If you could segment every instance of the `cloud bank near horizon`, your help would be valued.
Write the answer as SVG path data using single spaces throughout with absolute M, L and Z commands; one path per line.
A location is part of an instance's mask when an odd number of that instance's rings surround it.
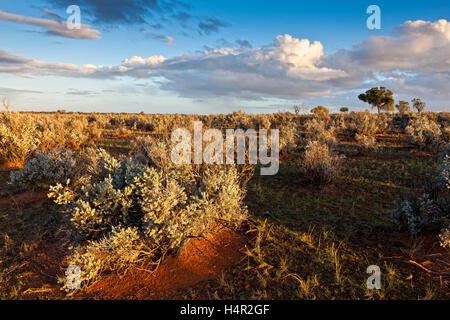
M 433 21 L 408 21 L 394 29 L 390 36 L 372 36 L 348 49 L 342 49 L 331 55 L 327 55 L 321 42 L 295 38 L 288 34 L 278 36 L 273 42 L 257 48 L 249 46 L 227 47 L 216 49 L 208 49 L 196 54 L 184 54 L 170 58 L 158 55 L 147 57 L 134 56 L 123 60 L 120 64 L 108 66 L 94 65 L 79 65 L 57 62 L 50 62 L 20 57 L 0 50 L 0 72 L 22 76 L 41 76 L 45 75 L 76 78 L 113 79 L 120 77 L 129 77 L 135 79 L 150 79 L 157 84 L 161 90 L 173 92 L 182 97 L 195 98 L 227 97 L 231 96 L 248 100 L 256 100 L 266 98 L 296 99 L 305 97 L 343 95 L 348 92 L 382 84 L 401 94 L 419 94 L 425 98 L 439 96 L 441 100 L 450 99 L 450 22 L 444 19 Z

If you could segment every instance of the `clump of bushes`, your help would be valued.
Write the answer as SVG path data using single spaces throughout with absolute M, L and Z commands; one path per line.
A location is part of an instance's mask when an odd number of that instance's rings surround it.
M 382 133 L 386 131 L 389 125 L 388 116 L 385 114 L 377 114 L 379 115 L 372 114 L 368 111 L 356 114 L 352 117 L 349 120 L 344 131 L 347 135 L 354 138 L 357 136 L 365 136 L 370 138 L 374 137 L 378 133 Z
M 24 165 L 27 160 L 39 146 L 39 141 L 36 129 L 36 124 L 32 116 L 13 112 L 5 111 L 7 112 L 0 112 L 0 162 L 10 162 L 20 167 Z
M 76 166 L 76 162 L 73 151 L 67 150 L 54 150 L 49 152 L 45 152 L 37 151 L 35 157 L 28 161 L 23 169 L 21 170 L 11 172 L 10 178 L 13 183 L 32 184 L 37 184 L 44 183 L 53 184 L 61 181 L 65 181 L 73 177 Z
M 109 155 L 104 149 L 87 148 L 80 150 L 70 150 L 56 149 L 44 152 L 37 150 L 33 158 L 27 161 L 23 169 L 10 172 L 10 180 L 14 183 L 29 185 L 46 186 L 71 180 L 71 184 L 74 185 L 86 182 L 92 174 L 98 172 L 98 162 Z
M 306 147 L 305 153 L 302 160 L 301 167 L 307 179 L 312 183 L 318 185 L 326 185 L 335 181 L 340 171 L 342 162 L 342 158 L 337 155 L 335 155 L 327 144 L 320 141 L 310 141 Z
M 413 234 L 416 234 L 423 231 L 438 231 L 442 227 L 443 221 L 443 212 L 434 199 L 428 193 L 424 193 L 418 197 L 413 196 L 407 197 L 401 200 L 397 201 L 398 209 L 391 211 L 391 215 L 394 222 L 400 226 L 402 230 L 406 230 Z
M 293 122 L 286 125 L 282 125 L 279 129 L 279 151 L 290 153 L 294 151 L 301 145 L 302 141 L 297 123 Z
M 410 144 L 414 145 L 420 149 L 424 149 L 436 152 L 438 151 L 442 144 L 441 138 L 442 134 L 441 127 L 435 122 L 431 120 L 425 115 L 420 115 L 416 117 L 411 119 L 409 125 L 405 128 L 407 135 L 407 140 Z
M 442 230 L 441 238 L 444 243 L 448 243 L 448 231 L 450 224 L 450 165 L 449 154 L 445 154 L 441 156 L 440 163 L 436 177 L 430 181 L 430 183 L 424 187 L 423 193 L 418 197 L 414 195 L 405 196 L 401 199 L 397 201 L 397 209 L 390 211 L 394 222 L 398 224 L 402 230 L 406 230 L 414 234 L 424 231 L 438 232 Z
M 78 149 L 90 140 L 100 137 L 101 131 L 97 122 L 89 122 L 89 118 L 77 115 L 53 114 L 49 115 L 35 114 L 30 114 L 6 111 L 0 113 L 0 161 L 5 162 L 10 162 L 22 168 L 26 161 L 31 158 L 36 150 L 47 151 L 57 148 L 60 149 Z
M 308 121 L 305 125 L 310 137 L 310 139 L 319 141 L 326 144 L 330 145 L 334 145 L 337 141 L 336 136 L 336 128 L 330 124 L 327 118 L 317 116 L 312 119 Z
M 370 152 L 374 152 L 378 149 L 377 142 L 375 136 L 373 136 L 362 134 L 356 134 L 355 138 L 357 142 L 358 142 L 360 147 L 360 151 L 362 154 L 366 154 Z
M 330 112 L 329 111 L 326 107 L 322 106 L 317 106 L 311 110 L 311 114 L 312 113 L 316 115 L 324 115 L 322 116 L 326 117 L 328 116 Z
M 78 188 L 60 183 L 52 187 L 49 195 L 71 215 L 71 220 L 80 237 L 84 239 L 67 259 L 69 265 L 78 265 L 82 271 L 81 279 L 84 286 L 99 278 L 103 270 L 125 271 L 133 265 L 144 259 L 155 262 L 165 255 L 179 252 L 191 238 L 200 237 L 206 232 L 213 232 L 217 226 L 226 226 L 236 228 L 247 218 L 247 209 L 243 204 L 244 190 L 240 183 L 238 172 L 235 166 L 174 166 L 169 169 L 158 167 L 158 161 L 153 161 L 153 166 L 149 167 L 132 159 L 115 157 L 104 157 L 100 164 L 101 168 L 91 182 Z

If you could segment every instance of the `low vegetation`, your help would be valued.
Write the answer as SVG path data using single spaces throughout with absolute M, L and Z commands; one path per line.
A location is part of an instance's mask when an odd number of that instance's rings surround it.
M 354 113 L 343 107 L 338 115 L 318 106 L 308 115 L 286 112 L 252 115 L 241 112 L 223 115 L 90 114 L 72 113 L 23 113 L 8 111 L 0 112 L 0 158 L 4 171 L 0 171 L 0 297 L 9 298 L 85 298 L 92 286 L 103 281 L 113 273 L 124 277 L 138 270 L 152 274 L 171 257 L 176 258 L 194 240 L 207 239 L 225 229 L 232 230 L 245 239 L 240 262 L 214 278 L 176 291 L 176 297 L 220 299 L 391 299 L 448 298 L 450 257 L 450 175 L 449 130 L 450 114 L 426 112 L 424 103 L 417 99 L 412 102 L 415 112 L 403 101 L 397 105 L 398 114 L 365 112 Z M 276 176 L 255 176 L 255 165 L 175 165 L 170 158 L 170 133 L 177 128 L 193 129 L 194 121 L 202 121 L 204 128 L 280 129 L 281 168 Z M 380 111 L 393 109 L 392 94 L 385 88 L 375 88 L 359 97 Z M 367 266 L 378 264 L 383 270 L 383 290 L 369 291 L 365 285 Z M 81 268 L 81 290 L 73 291 L 67 285 L 64 271 L 73 264 Z M 38 273 L 42 255 L 55 257 L 52 261 L 53 269 Z

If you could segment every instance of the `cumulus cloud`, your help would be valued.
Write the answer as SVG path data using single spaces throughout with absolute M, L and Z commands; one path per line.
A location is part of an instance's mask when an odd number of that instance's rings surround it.
M 353 64 L 358 69 L 370 72 L 375 71 L 408 70 L 412 71 L 429 72 L 446 70 L 450 70 L 450 23 L 446 20 L 442 19 L 435 22 L 429 22 L 420 20 L 416 21 L 408 21 L 394 30 L 391 36 L 373 36 L 362 42 L 355 45 L 349 50 L 342 50 L 334 55 L 332 63 L 338 66 L 342 66 L 349 70 Z
M 98 30 L 92 29 L 87 25 L 82 24 L 80 29 L 68 29 L 66 23 L 62 22 L 45 19 L 29 17 L 0 11 L 0 20 L 3 20 L 22 24 L 38 26 L 46 30 L 46 33 L 59 36 L 76 39 L 100 39 L 100 33 Z
M 275 45 L 260 51 L 256 53 L 256 58 L 261 59 L 265 62 L 275 62 L 280 64 L 288 76 L 297 77 L 304 80 L 313 80 L 322 81 L 345 77 L 346 73 L 341 70 L 336 70 L 321 66 L 320 65 L 324 56 L 324 50 L 323 46 L 320 42 L 316 41 L 312 43 L 307 39 L 298 39 L 288 35 L 278 36 Z
M 233 94 L 254 97 L 266 95 L 285 96 L 293 96 L 323 94 L 329 93 L 329 89 L 323 82 L 339 77 L 345 76 L 345 72 L 320 66 L 324 54 L 322 45 L 317 42 L 311 43 L 307 40 L 295 39 L 288 35 L 280 36 L 271 44 L 257 49 L 225 48 L 206 50 L 199 54 L 186 54 L 168 59 L 161 56 L 153 56 L 146 58 L 136 56 L 126 59 L 119 65 L 113 66 L 77 65 L 62 63 L 54 63 L 17 57 L 0 51 L 0 72 L 20 74 L 55 75 L 74 77 L 110 78 L 121 76 L 127 76 L 137 78 L 153 78 L 162 77 L 167 80 L 161 83 L 161 88 L 176 91 L 183 96 L 204 96 Z
M 445 19 L 434 22 L 418 21 L 409 21 L 400 26 L 389 36 L 379 36 L 371 37 L 347 50 L 341 50 L 332 55 L 326 55 L 323 45 L 319 42 L 296 38 L 289 35 L 280 35 L 271 43 L 259 48 L 240 45 L 234 48 L 230 42 L 222 41 L 232 46 L 205 50 L 195 54 L 186 54 L 168 58 L 161 56 L 142 57 L 134 56 L 115 66 L 77 65 L 47 62 L 19 57 L 0 51 L 0 72 L 24 75 L 55 75 L 71 77 L 112 78 L 123 76 L 152 79 L 162 89 L 172 91 L 182 96 L 200 98 L 204 97 L 231 96 L 238 98 L 257 99 L 272 97 L 294 99 L 311 96 L 343 96 L 347 93 L 354 96 L 354 92 L 359 92 L 369 86 L 385 85 L 400 94 L 419 94 L 424 98 L 438 95 L 444 99 L 450 98 L 450 37 L 449 24 Z

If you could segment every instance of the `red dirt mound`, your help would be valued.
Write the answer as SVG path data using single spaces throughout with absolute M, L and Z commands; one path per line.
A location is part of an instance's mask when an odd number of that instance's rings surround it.
M 192 286 L 200 282 L 218 277 L 225 269 L 238 263 L 243 256 L 242 249 L 246 243 L 246 238 L 228 229 L 224 229 L 220 232 L 208 236 L 204 239 L 192 239 L 180 256 L 171 257 L 164 261 L 154 273 L 136 269 L 121 277 L 117 275 L 111 275 L 89 287 L 82 298 L 117 299 L 176 299 L 175 290 Z

